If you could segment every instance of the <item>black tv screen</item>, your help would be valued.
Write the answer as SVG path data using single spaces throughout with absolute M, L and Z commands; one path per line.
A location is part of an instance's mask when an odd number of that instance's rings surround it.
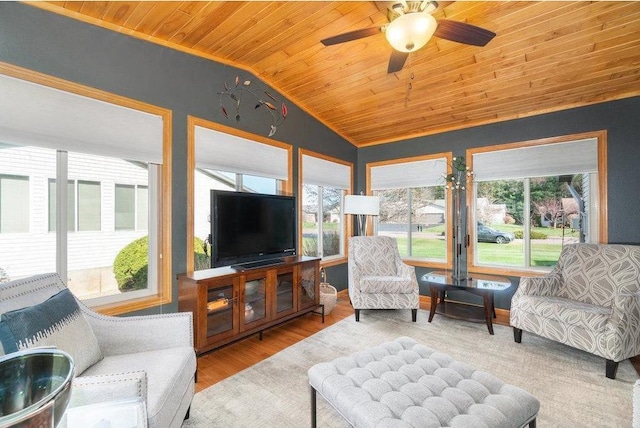
M 274 260 L 282 257 L 296 255 L 296 203 L 294 197 L 229 191 L 211 190 L 211 219 L 212 267 L 239 265 L 243 263 L 264 260 Z

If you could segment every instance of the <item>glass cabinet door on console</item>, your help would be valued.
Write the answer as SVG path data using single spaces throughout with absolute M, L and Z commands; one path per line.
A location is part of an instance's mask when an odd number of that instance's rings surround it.
M 298 288 L 298 300 L 299 304 L 298 309 L 299 310 L 313 306 L 319 302 L 319 265 L 318 261 L 313 263 L 306 263 L 298 266 L 299 275 Z
M 274 312 L 276 317 L 294 313 L 296 309 L 294 291 L 294 267 L 284 267 L 277 270 L 275 279 L 276 295 Z
M 179 312 L 193 312 L 195 346 L 197 354 L 201 354 L 253 334 L 261 334 L 265 330 L 286 321 L 319 309 L 319 258 L 297 256 L 284 259 L 282 264 L 245 270 L 228 267 L 222 267 L 186 273 L 178 275 L 178 285 L 179 289 L 178 304 Z
M 228 337 L 232 336 L 238 332 L 237 318 L 235 315 L 235 308 L 237 305 L 237 299 L 234 293 L 234 284 L 231 282 L 224 285 L 215 285 L 207 288 L 206 307 L 206 342 L 216 341 Z
M 268 321 L 269 314 L 268 313 L 267 294 L 268 286 L 268 272 L 260 272 L 262 273 L 248 274 L 245 276 L 244 281 L 240 281 L 241 302 L 244 306 L 240 312 L 241 328 L 244 330 L 254 327 Z

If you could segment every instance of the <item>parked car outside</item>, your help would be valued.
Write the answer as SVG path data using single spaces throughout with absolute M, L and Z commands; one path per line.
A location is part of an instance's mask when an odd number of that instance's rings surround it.
M 514 240 L 514 234 L 510 232 L 503 232 L 484 225 L 477 225 L 477 238 L 478 242 L 490 242 L 494 243 L 503 244 L 511 242 Z

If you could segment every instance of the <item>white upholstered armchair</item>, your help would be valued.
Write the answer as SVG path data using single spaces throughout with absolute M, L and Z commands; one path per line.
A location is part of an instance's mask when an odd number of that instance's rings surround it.
M 351 302 L 355 310 L 356 321 L 359 321 L 360 309 L 412 309 L 412 319 L 415 323 L 419 306 L 419 291 L 415 273 L 415 268 L 404 263 L 401 259 L 395 238 L 383 236 L 361 236 L 350 238 L 349 243 L 348 268 L 348 289 Z
M 38 275 L 0 284 L 0 355 L 38 346 L 54 346 L 70 354 L 74 361 L 75 375 L 68 409 L 84 406 L 133 400 L 141 403 L 148 428 L 179 428 L 188 415 L 194 391 L 194 381 L 196 369 L 196 358 L 193 346 L 192 313 L 184 313 L 123 317 L 104 316 L 93 311 L 75 298 L 55 273 Z
M 513 297 L 510 310 L 510 322 L 514 329 L 514 340 L 520 344 L 523 330 L 542 336 L 597 355 L 606 359 L 606 377 L 614 379 L 620 361 L 640 354 L 640 246 L 595 244 L 572 244 L 564 247 L 556 266 L 547 276 L 535 278 L 522 278 L 519 287 Z

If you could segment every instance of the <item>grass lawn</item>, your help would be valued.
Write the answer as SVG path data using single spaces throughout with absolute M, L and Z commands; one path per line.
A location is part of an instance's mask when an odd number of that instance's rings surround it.
M 524 266 L 524 251 L 522 239 L 508 244 L 482 243 L 477 244 L 478 259 L 479 263 L 520 267 Z M 535 239 L 531 241 L 531 266 L 555 266 L 562 248 L 562 229 L 534 228 L 536 230 L 546 234 L 549 239 Z M 441 239 L 435 239 L 419 238 L 414 234 L 412 250 L 412 257 L 440 260 L 446 259 L 446 242 Z M 398 246 L 402 257 L 407 257 L 407 238 L 403 236 L 397 236 Z M 523 230 L 521 226 L 509 225 L 499 225 L 496 229 L 507 231 Z M 565 238 L 570 242 L 577 239 L 577 233 L 566 229 Z M 444 226 L 438 226 L 434 228 L 429 228 L 427 232 L 444 231 Z
M 487 264 L 519 267 L 524 266 L 524 250 L 522 240 L 517 239 L 509 244 L 481 243 L 477 244 L 478 259 L 480 263 Z M 531 230 L 547 235 L 547 239 L 531 239 L 531 266 L 552 266 L 556 264 L 562 248 L 563 229 L 557 229 L 542 227 L 535 227 Z M 445 232 L 445 224 L 428 227 L 423 233 L 413 233 L 411 257 L 433 260 L 446 260 L 446 241 L 438 236 Z M 396 237 L 401 257 L 408 257 L 407 237 L 400 234 L 391 233 L 388 235 Z M 502 224 L 490 226 L 498 230 L 508 232 L 522 231 L 522 225 L 513 225 Z M 578 238 L 578 232 L 570 229 L 564 229 L 565 242 L 576 242 Z M 337 230 L 339 223 L 323 223 L 324 230 Z M 303 227 L 315 229 L 316 223 L 304 223 Z M 421 234 L 427 234 L 431 237 L 420 237 Z

